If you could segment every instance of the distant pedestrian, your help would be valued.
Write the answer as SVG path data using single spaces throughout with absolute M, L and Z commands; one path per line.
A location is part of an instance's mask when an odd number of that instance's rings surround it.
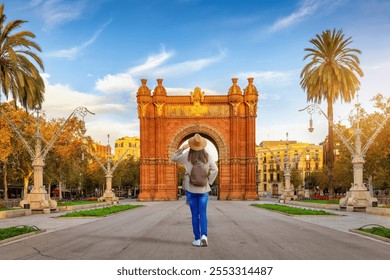
M 214 159 L 204 150 L 208 142 L 203 137 L 196 133 L 182 148 L 176 150 L 172 158 L 172 161 L 183 164 L 186 171 L 183 182 L 183 186 L 185 189 L 192 216 L 192 224 L 194 236 L 193 246 L 208 246 L 208 227 L 207 212 L 208 194 L 211 190 L 210 186 L 216 178 L 218 173 L 218 169 Z M 193 169 L 194 165 L 203 167 L 207 176 L 204 183 L 199 184 L 198 180 L 195 179 Z M 190 149 L 183 153 L 188 147 Z M 192 176 L 193 181 L 191 181 L 190 176 Z

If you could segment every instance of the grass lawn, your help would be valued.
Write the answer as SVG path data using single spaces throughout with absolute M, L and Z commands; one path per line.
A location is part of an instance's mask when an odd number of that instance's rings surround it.
M 98 209 L 86 210 L 72 212 L 59 216 L 60 217 L 98 217 L 105 216 L 119 212 L 128 210 L 139 207 L 142 207 L 142 205 L 131 205 L 127 204 L 129 205 L 119 205 L 108 207 Z
M 105 201 L 70 201 L 64 202 L 58 201 L 57 204 L 57 206 L 73 206 L 78 205 L 91 204 L 102 203 Z
M 330 204 L 339 204 L 339 199 L 327 200 L 321 200 L 309 199 L 307 200 L 295 200 L 295 201 L 311 203 Z
M 0 211 L 4 211 L 17 210 L 22 208 L 12 208 L 2 207 L 1 206 Z
M 384 237 L 390 239 L 390 228 L 380 227 L 372 227 L 370 228 L 361 228 L 358 230 L 365 232 L 373 234 Z
M 287 206 L 283 205 L 273 204 L 251 204 L 252 206 L 264 209 L 280 212 L 291 215 L 335 215 L 335 214 L 321 210 L 313 210 Z
M 32 232 L 39 231 L 39 229 L 35 227 L 25 226 L 21 226 L 17 227 L 1 228 L 0 229 L 0 240 L 2 240 L 16 236 Z

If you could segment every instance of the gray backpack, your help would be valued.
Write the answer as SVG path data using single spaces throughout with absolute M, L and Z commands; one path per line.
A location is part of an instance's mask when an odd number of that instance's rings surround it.
M 190 183 L 195 186 L 199 187 L 203 187 L 206 185 L 208 178 L 207 179 L 208 172 L 205 170 L 204 163 L 200 161 L 196 161 L 198 162 L 195 162 L 192 168 L 190 175 Z

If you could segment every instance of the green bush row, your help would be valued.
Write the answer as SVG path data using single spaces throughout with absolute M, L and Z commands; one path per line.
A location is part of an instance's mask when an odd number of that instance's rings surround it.
M 22 226 L 18 227 L 14 227 L 4 228 L 0 228 L 0 240 L 2 240 L 16 236 L 32 232 L 38 231 L 39 229 L 35 227 L 25 226 Z
M 335 215 L 335 214 L 321 210 L 314 210 L 288 206 L 275 204 L 253 204 L 251 205 L 260 208 L 269 210 L 276 211 L 292 215 Z
M 61 217 L 86 217 L 91 216 L 95 217 L 100 216 L 104 216 L 112 214 L 123 211 L 129 210 L 135 208 L 143 206 L 141 205 L 133 205 L 127 204 L 129 205 L 119 205 L 108 207 L 96 209 L 71 212 L 60 216 Z

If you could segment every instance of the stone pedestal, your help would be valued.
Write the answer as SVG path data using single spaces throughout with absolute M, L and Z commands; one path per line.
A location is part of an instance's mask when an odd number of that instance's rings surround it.
M 108 164 L 108 170 L 106 176 L 106 189 L 102 197 L 99 198 L 100 201 L 113 202 L 120 200 L 118 198 L 112 190 L 112 173 L 110 169 L 110 167 Z
M 116 197 L 115 193 L 111 190 L 106 190 L 103 195 L 103 196 L 99 198 L 100 201 L 113 202 L 115 202 L 119 200 L 118 197 Z
M 367 207 L 371 207 L 377 205 L 378 201 L 376 198 L 372 197 L 369 191 L 365 190 L 354 190 L 352 187 L 351 190 L 347 192 L 346 197 L 342 198 L 339 203 L 340 207 L 341 210 L 350 211 L 365 211 Z
M 287 200 L 285 201 L 296 199 L 296 195 L 295 197 L 294 192 L 293 190 L 284 190 L 283 189 L 282 194 L 279 198 L 279 200 Z
M 57 210 L 57 203 L 55 200 L 51 200 L 51 199 L 48 193 L 42 188 L 33 188 L 26 198 L 20 202 L 20 205 L 23 209 L 25 204 L 29 204 L 32 211 L 42 210 L 44 214 L 45 213 L 50 213 L 51 209 L 53 211 Z

